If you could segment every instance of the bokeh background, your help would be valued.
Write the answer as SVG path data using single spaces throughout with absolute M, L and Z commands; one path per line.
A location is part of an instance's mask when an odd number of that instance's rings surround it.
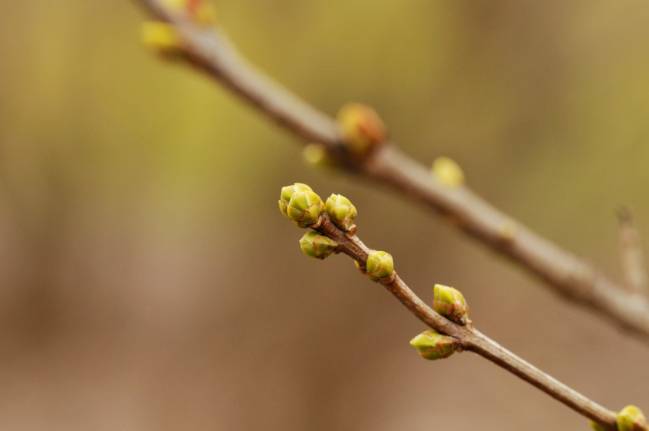
M 509 430 L 588 429 L 585 419 L 469 352 L 435 364 L 420 360 L 406 342 L 423 327 L 378 286 L 361 277 L 347 258 L 312 261 L 302 256 L 296 243 L 301 233 L 276 211 L 279 187 L 295 181 L 307 182 L 322 194 L 345 193 L 358 205 L 361 236 L 371 245 L 392 251 L 401 274 L 429 301 L 434 281 L 461 287 L 471 304 L 474 322 L 501 343 L 601 403 L 616 409 L 632 402 L 649 409 L 649 348 L 581 309 L 569 306 L 508 262 L 458 234 L 442 220 L 392 194 L 343 175 L 313 170 L 302 163 L 299 143 L 213 83 L 186 68 L 164 63 L 139 46 L 139 25 L 145 17 L 132 1 L 2 1 L 0 38 L 0 428 L 4 430 L 396 430 Z M 264 70 L 329 114 L 349 100 L 374 104 L 405 151 L 427 164 L 440 155 L 451 156 L 463 165 L 470 185 L 494 204 L 620 279 L 614 211 L 621 203 L 631 207 L 646 238 L 649 234 L 647 191 L 649 150 L 649 8 L 646 1 L 394 0 L 218 0 L 219 21 L 243 52 Z

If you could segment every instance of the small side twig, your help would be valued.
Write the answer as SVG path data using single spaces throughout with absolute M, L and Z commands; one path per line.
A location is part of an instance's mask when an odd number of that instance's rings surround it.
M 619 224 L 619 236 L 621 263 L 624 275 L 626 279 L 626 285 L 629 291 L 635 294 L 646 296 L 649 295 L 649 291 L 646 262 L 639 235 L 633 219 L 631 211 L 625 207 L 621 207 L 617 213 Z

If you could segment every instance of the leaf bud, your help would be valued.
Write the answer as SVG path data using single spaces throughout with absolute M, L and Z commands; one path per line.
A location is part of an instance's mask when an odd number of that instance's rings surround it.
M 410 345 L 416 349 L 422 358 L 430 360 L 435 360 L 447 358 L 460 349 L 460 346 L 456 339 L 440 334 L 433 330 L 426 330 L 410 340 Z
M 464 174 L 460 166 L 453 160 L 447 157 L 439 157 L 433 162 L 432 169 L 433 173 L 441 183 L 449 187 L 458 187 L 464 184 L 465 178 Z
M 389 279 L 394 273 L 394 268 L 393 257 L 388 253 L 384 251 L 371 251 L 368 256 L 365 269 L 369 277 L 375 280 L 380 280 Z
M 303 190 L 312 191 L 312 190 L 308 185 L 301 183 L 295 183 L 295 184 L 283 187 L 282 187 L 280 195 L 280 199 L 278 203 L 279 205 L 280 212 L 286 216 L 287 216 L 287 207 L 291 197 L 295 191 Z
M 363 156 L 369 153 L 372 149 L 381 144 L 386 140 L 387 133 L 384 123 L 374 109 L 368 106 L 357 103 L 350 103 L 343 106 L 338 113 L 337 119 L 344 142 L 349 150 L 353 153 L 359 156 Z
M 321 214 L 324 210 L 324 204 L 319 195 L 310 190 L 298 190 L 293 192 L 289 201 L 286 207 L 286 216 L 298 224 L 301 227 L 308 227 L 316 224 L 319 220 Z
M 142 31 L 141 35 L 143 44 L 147 47 L 159 53 L 168 55 L 181 54 L 183 49 L 181 40 L 176 31 L 172 26 L 166 23 L 157 21 L 147 21 L 142 24 Z
M 335 241 L 314 231 L 307 231 L 299 241 L 300 248 L 305 255 L 319 259 L 324 259 L 332 254 L 337 249 L 338 245 Z
M 354 221 L 357 215 L 357 210 L 350 200 L 344 196 L 339 194 L 333 194 L 328 197 L 325 205 L 327 213 L 334 224 L 345 231 L 352 231 L 355 226 Z
M 434 290 L 433 309 L 438 313 L 459 324 L 464 325 L 468 322 L 468 307 L 465 299 L 461 292 L 454 288 L 440 284 L 434 284 Z
M 617 425 L 618 431 L 642 431 L 647 429 L 647 421 L 642 411 L 637 407 L 633 405 L 628 405 L 617 414 Z

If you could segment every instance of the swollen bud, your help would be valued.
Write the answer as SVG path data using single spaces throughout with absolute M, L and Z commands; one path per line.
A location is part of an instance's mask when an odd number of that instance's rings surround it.
M 300 248 L 305 255 L 319 259 L 324 259 L 333 253 L 339 245 L 335 241 L 314 231 L 309 231 L 303 235 L 303 237 L 299 240 Z
M 287 217 L 294 221 L 301 227 L 308 227 L 317 223 L 324 208 L 324 204 L 319 195 L 310 190 L 298 190 L 293 192 L 289 201 L 286 207 L 286 213 Z M 280 202 L 280 210 L 282 210 Z
M 438 313 L 459 324 L 464 325 L 468 322 L 468 307 L 464 297 L 460 291 L 451 287 L 439 284 L 434 284 L 434 290 L 433 309 Z
M 645 416 L 639 408 L 633 405 L 628 405 L 617 414 L 617 425 L 618 431 L 641 431 L 646 430 L 648 425 Z
M 287 216 L 287 207 L 290 200 L 292 196 L 295 191 L 313 191 L 308 185 L 301 183 L 296 183 L 289 186 L 282 187 L 280 195 L 279 206 L 280 212 L 286 216 Z
M 203 0 L 164 0 L 163 2 L 166 7 L 168 7 L 175 12 L 186 14 L 193 22 L 202 25 L 213 25 L 216 21 L 216 11 L 212 4 Z
M 366 155 L 373 148 L 383 143 L 386 139 L 387 132 L 384 123 L 376 112 L 370 107 L 362 104 L 354 103 L 350 103 L 343 106 L 338 113 L 337 118 L 344 142 L 352 153 L 359 155 Z
M 344 196 L 339 194 L 332 194 L 326 201 L 325 207 L 329 216 L 336 226 L 346 231 L 354 230 L 354 221 L 357 215 L 357 210 L 350 200 Z
M 371 251 L 368 256 L 365 269 L 369 277 L 375 280 L 387 279 L 393 275 L 394 271 L 394 265 L 392 256 L 388 253 L 384 251 Z
M 593 431 L 607 431 L 603 426 L 596 422 L 592 421 L 591 420 L 590 425 Z
M 162 54 L 170 55 L 171 54 L 181 54 L 183 49 L 181 40 L 176 31 L 172 26 L 163 22 L 155 21 L 147 21 L 142 24 L 142 31 L 141 35 L 143 44 L 147 47 L 152 49 Z
M 427 330 L 410 340 L 410 345 L 415 348 L 423 359 L 434 360 L 441 359 L 449 357 L 460 348 L 459 343 L 454 338 L 443 335 L 433 330 Z
M 438 178 L 441 183 L 449 187 L 457 187 L 463 184 L 465 179 L 464 174 L 460 166 L 453 160 L 447 157 L 439 157 L 433 162 L 432 171 L 434 175 Z
M 312 143 L 305 146 L 302 153 L 304 159 L 307 164 L 316 167 L 330 167 L 335 165 L 335 161 L 329 154 L 326 148 L 321 144 Z

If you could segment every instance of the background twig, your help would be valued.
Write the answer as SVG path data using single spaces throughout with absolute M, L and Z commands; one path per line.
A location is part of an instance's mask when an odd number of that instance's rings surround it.
M 456 227 L 484 245 L 501 254 L 539 278 L 567 299 L 594 311 L 649 342 L 649 300 L 627 292 L 624 288 L 576 256 L 530 230 L 498 210 L 465 187 L 448 188 L 430 176 L 428 168 L 410 158 L 392 144 L 383 147 L 364 160 L 355 160 L 341 151 L 339 132 L 334 121 L 271 80 L 241 58 L 222 31 L 196 25 L 184 16 L 170 12 L 159 0 L 138 0 L 154 16 L 173 25 L 181 37 L 188 61 L 231 90 L 278 124 L 307 142 L 317 142 L 323 145 L 350 171 L 389 187 L 437 212 L 451 216 Z

